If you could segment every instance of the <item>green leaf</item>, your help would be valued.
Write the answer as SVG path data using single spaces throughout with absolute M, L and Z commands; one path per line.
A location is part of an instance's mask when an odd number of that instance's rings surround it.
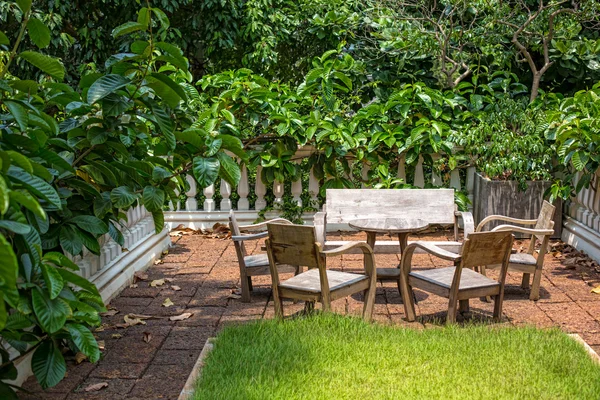
M 23 223 L 15 222 L 17 221 L 4 220 L 0 220 L 0 229 L 5 229 L 13 232 L 20 235 L 26 235 L 30 232 L 31 228 L 30 226 Z
M 9 316 L 8 316 L 5 328 L 14 330 L 19 329 L 25 329 L 31 327 L 33 323 L 26 315 L 20 312 L 15 312 Z
M 233 125 L 235 125 L 235 116 L 229 111 L 225 109 L 222 109 L 221 112 L 222 114 L 227 120 L 229 122 Z
M 41 328 L 50 333 L 54 333 L 61 329 L 64 325 L 68 316 L 72 312 L 65 301 L 60 298 L 50 299 L 46 293 L 39 287 L 36 287 L 32 292 L 32 301 L 34 312 L 40 323 Z
M 115 242 L 121 246 L 125 245 L 124 244 L 124 238 L 123 234 L 119 231 L 113 223 L 111 220 L 109 223 L 109 232 L 108 232 L 110 236 Z
M 183 89 L 178 83 L 174 81 L 168 76 L 163 73 L 154 73 L 154 72 L 149 75 L 153 78 L 158 80 L 162 82 L 175 92 L 182 100 L 186 100 L 187 98 L 186 92 Z
M 216 158 L 211 158 L 195 157 L 193 160 L 193 174 L 200 187 L 203 188 L 207 187 L 213 184 L 216 180 L 219 174 L 220 165 L 220 161 Z
M 5 400 L 19 400 L 19 399 L 15 391 L 9 385 L 2 381 L 0 381 L 0 398 L 4 399 Z
M 46 48 L 50 43 L 51 37 L 51 33 L 49 29 L 43 22 L 36 18 L 32 18 L 28 21 L 27 26 L 28 32 L 31 39 L 36 46 L 40 48 Z
M 121 186 L 116 188 L 111 191 L 110 198 L 115 208 L 124 208 L 128 207 L 136 201 L 137 197 L 129 187 L 125 186 Z
M 60 243 L 64 250 L 73 255 L 76 255 L 81 253 L 83 247 L 83 243 L 75 231 L 71 226 L 66 225 L 61 228 L 59 236 L 60 240 Z
M 131 82 L 130 80 L 120 75 L 113 74 L 109 74 L 102 77 L 96 80 L 90 87 L 87 94 L 87 103 L 92 104 L 100 100 L 119 89 L 124 87 Z
M 43 220 L 47 220 L 47 214 L 36 199 L 28 193 L 23 191 L 24 192 L 16 191 L 10 191 L 10 199 L 15 201 L 30 211 Z M 0 176 L 0 188 L 2 181 Z M 1 193 L 1 187 L 0 189 L 0 195 Z
M 79 229 L 75 229 L 76 234 L 83 244 L 88 250 L 94 254 L 99 255 L 100 253 L 100 246 L 98 240 L 91 234 L 85 231 Z
M 166 142 L 170 150 L 174 150 L 176 145 L 176 140 L 174 132 L 174 125 L 170 115 L 162 108 L 156 105 L 152 105 L 152 113 L 155 119 L 158 126 L 163 133 L 165 137 Z
M 152 12 L 156 15 L 160 22 L 163 29 L 168 29 L 170 25 L 170 22 L 167 16 L 161 9 L 157 8 L 152 8 Z
M 164 57 L 164 56 L 156 58 L 159 60 L 165 60 L 169 62 L 173 65 L 183 70 L 187 70 L 189 67 L 187 60 L 183 56 L 182 51 L 177 47 L 168 43 L 162 42 L 157 42 L 154 46 L 162 50 L 171 57 Z
M 77 286 L 87 291 L 100 298 L 100 295 L 95 285 L 86 279 L 70 271 L 63 269 L 58 269 L 59 274 L 60 273 L 64 280 Z M 102 302 L 101 298 L 99 301 Z
M 42 148 L 38 151 L 38 155 L 52 165 L 73 173 L 75 172 L 74 168 L 72 167 L 70 163 L 54 151 L 49 150 Z
M 33 175 L 29 174 L 20 168 L 11 166 L 7 174 L 13 182 L 15 182 L 21 185 L 35 195 L 38 196 L 47 201 L 57 208 L 62 210 L 62 204 L 59 196 L 55 189 L 43 180 Z
M 94 363 L 98 361 L 100 357 L 100 351 L 97 342 L 92 333 L 88 328 L 83 325 L 70 323 L 71 324 L 67 324 L 67 328 L 71 336 L 71 338 L 80 351 L 87 356 L 90 362 Z
M 33 174 L 33 169 L 32 164 L 28 157 L 25 156 L 15 151 L 9 150 L 5 151 L 9 156 L 11 158 L 12 164 L 13 164 L 21 168 L 30 174 Z
M 4 100 L 4 104 L 8 107 L 9 111 L 17 123 L 21 131 L 26 131 L 29 121 L 28 110 L 19 103 L 15 101 L 8 100 Z
M 223 152 L 217 153 L 217 157 L 220 163 L 220 167 L 219 174 L 226 182 L 233 186 L 237 186 L 238 183 L 241 177 L 241 171 L 238 165 L 233 158 Z
M 55 78 L 60 81 L 64 80 L 65 71 L 64 67 L 58 59 L 35 52 L 31 51 L 25 51 L 21 53 L 20 52 L 19 57 L 24 59 L 47 74 Z
M 0 235 L 0 260 L 3 260 L 0 263 L 0 290 L 4 291 L 13 290 L 15 289 L 19 268 L 16 256 L 11 245 L 1 233 Z
M 76 224 L 80 229 L 84 230 L 93 234 L 104 234 L 108 232 L 108 227 L 105 222 L 94 216 L 88 215 L 81 215 L 70 219 L 67 222 Z
M 50 299 L 55 299 L 59 295 L 63 288 L 64 284 L 62 277 L 55 267 L 45 264 L 41 264 L 42 273 L 48 289 L 50 295 Z
M 161 232 L 164 228 L 164 215 L 162 210 L 159 210 L 152 212 L 152 215 L 155 227 L 155 233 L 157 234 Z
M 8 209 L 10 197 L 13 193 L 8 187 L 2 175 L 0 175 L 0 215 L 4 215 Z
M 33 355 L 31 363 L 32 369 L 40 385 L 45 389 L 56 385 L 63 379 L 66 373 L 66 364 L 59 347 L 55 344 L 53 339 L 47 339 L 36 349 Z
M 176 132 L 175 135 L 177 140 L 191 144 L 200 150 L 204 145 L 204 141 L 203 137 L 207 134 L 203 131 L 198 129 L 187 129 L 182 132 Z
M 94 199 L 93 210 L 94 208 L 94 214 L 99 218 L 103 218 L 106 214 L 112 210 L 112 203 L 109 192 L 103 192 L 102 194 Z
M 146 30 L 147 26 L 143 24 L 138 22 L 127 22 L 113 29 L 112 34 L 112 36 L 116 38 L 123 35 L 134 32 L 142 30 Z
M 49 252 L 44 254 L 43 260 L 48 261 L 56 265 L 73 270 L 78 271 L 79 267 L 72 261 L 63 254 L 58 252 Z
M 5 33 L 4 33 L 0 31 L 0 45 L 9 45 L 10 43 L 9 39 L 8 38 Z
M 177 107 L 181 101 L 181 97 L 169 86 L 162 81 L 149 76 L 146 80 L 147 81 L 146 86 L 153 89 L 157 96 L 165 102 L 169 107 L 173 109 Z
M 144 205 L 148 211 L 153 212 L 158 210 L 162 210 L 164 203 L 165 199 L 165 195 L 164 191 L 158 188 L 151 186 L 146 186 L 143 191 L 143 197 L 142 197 Z
M 16 3 L 23 13 L 27 13 L 31 8 L 32 2 L 32 0 L 15 0 Z
M 150 22 L 150 9 L 146 7 L 142 7 L 138 12 L 138 16 L 137 21 L 138 23 L 143 25 L 147 28 Z

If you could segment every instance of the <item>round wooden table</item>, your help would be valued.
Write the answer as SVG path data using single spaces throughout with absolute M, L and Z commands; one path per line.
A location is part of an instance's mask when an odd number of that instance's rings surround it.
M 429 225 L 426 221 L 419 219 L 393 218 L 371 218 L 369 219 L 359 219 L 349 222 L 349 226 L 356 229 L 367 233 L 367 243 L 374 249 L 377 234 L 385 233 L 396 234 L 398 238 L 400 247 L 400 254 L 404 253 L 408 240 L 408 234 L 415 233 L 428 229 Z M 400 277 L 400 270 L 398 265 L 398 268 L 377 268 L 377 279 L 386 280 L 398 281 Z

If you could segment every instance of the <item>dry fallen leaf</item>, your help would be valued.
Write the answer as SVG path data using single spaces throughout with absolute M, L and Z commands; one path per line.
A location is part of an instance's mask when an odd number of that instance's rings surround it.
M 600 294 L 600 285 L 591 290 L 591 292 L 596 294 Z
M 162 306 L 165 307 L 169 307 L 174 305 L 174 303 L 169 299 L 171 298 L 167 298 L 163 301 Z
M 138 288 L 138 284 L 132 284 L 128 287 L 133 288 Z
M 119 339 L 123 337 L 123 335 L 119 334 L 112 334 L 111 337 L 113 339 Z
M 98 391 L 104 388 L 109 386 L 110 385 L 106 382 L 102 382 L 100 383 L 94 384 L 87 386 L 84 390 L 85 392 L 89 392 Z
M 134 273 L 134 277 L 133 282 L 143 281 L 148 279 L 148 273 L 143 271 L 138 271 Z
M 79 364 L 83 362 L 83 361 L 87 359 L 87 356 L 84 354 L 80 352 L 78 352 L 75 356 L 75 360 L 76 364 Z
M 97 340 L 98 347 L 100 351 L 103 351 L 105 348 L 105 341 L 103 340 L 99 340 L 98 342 Z
M 167 283 L 169 283 L 173 281 L 173 279 L 171 278 L 164 278 L 164 281 Z
M 240 299 L 241 297 L 242 296 L 234 293 L 231 294 L 227 296 L 229 297 L 226 298 L 233 299 Z
M 154 287 L 161 286 L 165 284 L 165 280 L 163 279 L 159 279 L 157 280 L 153 280 L 150 284 L 150 286 Z
M 129 316 L 131 315 L 126 315 L 124 318 L 126 326 L 133 326 L 141 324 L 145 326 L 146 322 L 139 318 L 133 317 Z
M 157 265 L 162 263 L 162 260 L 160 259 L 158 259 L 154 261 L 154 265 Z
M 161 253 L 164 255 L 168 255 L 169 253 L 169 251 L 167 250 L 165 250 Z
M 111 309 L 107 311 L 99 314 L 99 315 L 103 317 L 112 316 L 113 316 L 120 312 L 119 311 L 115 309 Z
M 143 332 L 143 341 L 147 343 L 149 343 L 150 342 L 152 338 L 152 334 L 149 332 L 145 332 L 147 331 Z
M 130 250 L 128 248 L 122 247 L 122 252 L 127 252 Z
M 189 318 L 194 314 L 192 313 L 184 313 L 179 315 L 170 317 L 169 320 L 174 321 L 179 321 L 184 320 Z
M 181 289 L 179 286 L 173 285 L 172 284 L 171 289 L 175 291 L 180 291 Z

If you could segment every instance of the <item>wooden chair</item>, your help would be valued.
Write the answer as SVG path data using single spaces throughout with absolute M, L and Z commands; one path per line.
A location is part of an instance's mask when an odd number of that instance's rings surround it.
M 266 242 L 272 281 L 275 312 L 276 318 L 283 318 L 283 309 L 282 298 L 288 298 L 306 301 L 308 306 L 317 301 L 322 303 L 324 312 L 331 311 L 331 301 L 359 292 L 364 292 L 365 301 L 363 311 L 363 317 L 367 322 L 371 320 L 374 303 L 376 287 L 376 273 L 374 257 L 371 247 L 363 242 L 352 242 L 335 249 L 323 251 L 321 245 L 317 241 L 314 226 L 285 225 L 276 223 L 268 223 L 268 238 Z M 326 256 L 337 256 L 355 249 L 360 249 L 363 253 L 365 260 L 364 266 L 365 274 L 349 273 L 327 270 L 325 260 Z M 307 266 L 309 270 L 284 281 L 280 281 L 278 266 L 281 264 L 295 265 L 300 267 Z
M 229 224 L 238 260 L 240 271 L 242 294 L 242 302 L 251 302 L 250 292 L 252 291 L 252 282 L 251 277 L 258 275 L 269 275 L 270 273 L 268 257 L 266 253 L 252 255 L 248 255 L 244 242 L 251 240 L 256 240 L 267 237 L 268 233 L 265 229 L 268 223 L 272 222 L 276 222 L 284 224 L 292 224 L 291 222 L 282 218 L 275 219 L 257 224 L 249 225 L 239 225 L 236 218 L 235 213 L 231 210 L 229 216 Z M 282 266 L 280 272 L 293 272 L 297 274 L 299 271 L 298 267 Z M 260 233 L 260 229 L 265 230 Z
M 460 306 L 460 311 L 468 311 L 469 304 L 467 299 L 489 296 L 494 297 L 494 320 L 501 320 L 505 279 L 514 236 L 509 232 L 471 233 L 464 242 L 461 254 L 452 253 L 428 242 L 416 242 L 409 245 L 402 257 L 401 287 L 406 316 L 408 321 L 415 321 L 415 313 L 412 289 L 416 287 L 449 299 L 447 322 L 456 322 L 457 302 Z M 454 267 L 436 268 L 427 270 L 411 271 L 411 264 L 413 253 L 417 248 L 445 260 L 454 262 Z M 484 265 L 497 265 L 502 265 L 499 280 L 496 281 L 476 272 L 472 268 Z
M 538 218 L 533 220 L 526 220 L 497 215 L 488 216 L 481 221 L 476 228 L 476 232 L 480 232 L 487 223 L 498 220 L 523 225 L 534 225 L 534 229 L 521 227 L 513 225 L 500 225 L 490 230 L 495 232 L 500 231 L 520 232 L 521 233 L 531 234 L 531 239 L 530 244 L 526 253 L 515 253 L 510 256 L 508 269 L 523 273 L 522 283 L 521 286 L 525 289 L 529 289 L 530 275 L 533 274 L 533 281 L 530 294 L 530 300 L 538 300 L 539 296 L 540 286 L 545 255 L 547 253 L 550 236 L 554 233 L 553 229 L 554 225 L 553 218 L 555 211 L 555 207 L 547 201 L 544 201 Z M 536 258 L 536 239 L 541 242 L 540 250 Z M 485 266 L 479 270 L 485 275 Z M 492 265 L 487 268 L 493 268 L 498 267 Z

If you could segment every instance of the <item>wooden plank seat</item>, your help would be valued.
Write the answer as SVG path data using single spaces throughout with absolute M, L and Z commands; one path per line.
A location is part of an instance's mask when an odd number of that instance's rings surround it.
M 421 219 L 433 226 L 454 227 L 454 241 L 438 241 L 432 242 L 437 246 L 452 252 L 460 252 L 462 243 L 458 241 L 458 224 L 460 218 L 463 222 L 465 237 L 474 230 L 473 218 L 470 212 L 457 212 L 454 200 L 454 189 L 326 189 L 326 202 L 323 207 L 323 211 L 316 214 L 314 218 L 314 223 L 318 240 L 326 250 L 344 245 L 347 241 L 335 241 L 327 240 L 327 232 L 335 230 L 348 229 L 348 223 L 353 220 L 375 218 L 396 218 Z M 375 254 L 400 254 L 400 247 L 397 240 L 377 240 L 373 248 Z M 353 250 L 357 254 L 360 250 Z
M 461 311 L 468 311 L 470 298 L 485 297 L 489 296 L 494 298 L 494 320 L 500 320 L 502 313 L 502 307 L 506 274 L 514 236 L 509 232 L 485 232 L 470 234 L 465 241 L 460 254 L 455 254 L 436 247 L 427 242 L 416 242 L 408 246 L 402 260 L 400 285 L 407 321 L 414 321 L 416 317 L 412 288 L 417 288 L 449 299 L 447 321 L 456 322 L 457 304 Z M 437 268 L 426 270 L 412 271 L 412 257 L 417 247 L 439 258 L 454 262 L 454 267 Z M 472 269 L 489 265 L 502 265 L 498 281 L 488 278 Z
M 355 293 L 364 293 L 365 302 L 363 309 L 363 318 L 370 322 L 372 315 L 376 289 L 376 272 L 375 263 L 371 247 L 363 242 L 351 242 L 337 249 L 323 251 L 320 243 L 317 242 L 314 226 L 288 225 L 270 222 L 267 226 L 269 236 L 266 242 L 272 281 L 273 293 L 273 300 L 276 318 L 283 318 L 283 298 L 297 299 L 305 301 L 308 309 L 312 309 L 316 301 L 322 303 L 324 312 L 331 311 L 331 301 L 348 296 Z M 326 256 L 337 256 L 346 253 L 353 249 L 360 249 L 364 256 L 364 274 L 349 273 L 327 270 L 325 260 Z M 283 281 L 279 278 L 279 264 L 308 267 L 307 271 Z

